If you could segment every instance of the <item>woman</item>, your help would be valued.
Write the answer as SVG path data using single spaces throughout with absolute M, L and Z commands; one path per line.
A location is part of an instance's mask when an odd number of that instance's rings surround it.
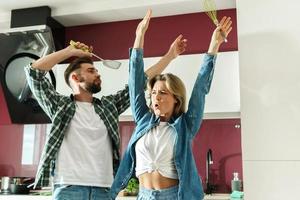
M 149 108 L 146 103 L 144 91 L 144 85 L 146 78 L 143 74 L 144 69 L 143 60 L 143 50 L 144 36 L 148 27 L 151 15 L 151 10 L 149 10 L 144 18 L 137 27 L 134 45 L 130 59 L 129 86 L 131 107 L 136 125 L 135 131 L 131 138 L 111 189 L 111 192 L 114 198 L 120 190 L 126 186 L 128 181 L 134 174 L 139 178 L 140 188 L 138 196 L 138 200 L 155 199 L 174 200 L 178 199 L 193 200 L 203 199 L 203 192 L 202 185 L 197 170 L 193 156 L 191 146 L 192 140 L 200 127 L 201 122 L 203 115 L 205 96 L 209 91 L 213 75 L 216 55 L 220 46 L 224 41 L 222 35 L 227 37 L 231 30 L 231 22 L 230 18 L 224 17 L 213 33 L 208 52 L 205 56 L 204 60 L 196 81 L 189 102 L 188 109 L 185 113 L 186 96 L 184 84 L 177 76 L 170 74 L 159 75 L 148 81 L 148 88 L 150 92 L 151 100 Z M 179 44 L 177 50 L 177 55 L 183 52 L 186 46 L 182 37 L 179 37 Z

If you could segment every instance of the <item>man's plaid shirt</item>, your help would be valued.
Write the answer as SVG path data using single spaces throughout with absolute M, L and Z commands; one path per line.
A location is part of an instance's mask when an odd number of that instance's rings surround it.
M 58 93 L 53 86 L 45 76 L 45 71 L 34 69 L 29 65 L 25 67 L 25 72 L 28 84 L 39 104 L 52 121 L 52 125 L 50 133 L 46 138 L 46 142 L 42 154 L 36 175 L 35 186 L 49 186 L 50 174 L 53 170 L 56 157 L 63 140 L 65 131 L 74 115 L 76 107 L 73 97 L 64 96 Z M 130 106 L 128 85 L 124 89 L 113 95 L 104 96 L 100 99 L 94 98 L 92 102 L 96 112 L 104 122 L 112 141 L 113 151 L 113 162 L 114 174 L 119 166 L 120 157 L 119 152 L 120 142 L 118 120 L 119 115 L 123 112 Z

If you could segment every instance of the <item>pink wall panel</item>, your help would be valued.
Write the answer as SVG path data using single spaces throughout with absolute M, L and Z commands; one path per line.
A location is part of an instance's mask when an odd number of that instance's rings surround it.
M 206 153 L 209 148 L 211 148 L 213 152 L 213 159 L 214 163 L 212 166 L 212 183 L 218 186 L 216 192 L 230 192 L 230 182 L 232 178 L 232 174 L 234 171 L 239 172 L 241 179 L 242 177 L 242 168 L 241 145 L 241 136 L 240 129 L 234 127 L 240 124 L 240 119 L 225 119 L 223 120 L 204 120 L 197 136 L 195 137 L 193 145 L 193 150 L 199 174 L 202 178 L 205 189 L 205 169 Z M 24 175 L 24 167 L 21 163 L 23 134 L 23 125 L 8 125 L 6 126 L 0 126 L 0 176 L 19 176 Z M 134 122 L 120 122 L 121 146 L 121 153 L 123 154 L 126 149 L 128 143 L 135 126 Z M 33 176 L 37 166 L 32 166 L 29 173 L 25 173 L 26 175 Z
M 145 57 L 161 56 L 167 51 L 171 43 L 179 34 L 183 34 L 188 40 L 188 48 L 185 54 L 189 54 L 202 53 L 207 51 L 212 33 L 215 27 L 205 13 L 197 13 L 191 14 L 161 17 L 151 19 L 150 25 L 145 38 Z M 131 21 L 126 21 L 107 23 L 70 27 L 66 29 L 66 41 L 72 40 L 84 42 L 85 43 L 94 46 L 94 52 L 107 59 L 128 59 L 128 48 L 132 46 L 134 40 L 136 27 L 140 20 L 129 20 Z M 222 45 L 220 51 L 230 51 L 237 50 L 236 9 L 221 10 L 218 13 L 219 18 L 225 15 L 231 17 L 233 21 L 233 28 L 232 32 L 228 38 L 228 43 Z
M 11 124 L 11 122 L 7 106 L 3 91 L 1 85 L 0 86 L 0 126 L 3 125 L 7 124 Z
M 12 125 L 11 122 L 5 100 L 1 85 L 0 86 L 0 176 L 14 176 L 20 173 L 21 167 L 22 146 L 23 136 L 23 125 Z
M 203 182 L 205 183 L 206 175 L 206 154 L 208 149 L 212 149 L 213 165 L 211 165 L 212 173 L 212 184 L 217 185 L 218 192 L 230 192 L 231 188 L 230 189 L 231 181 L 233 172 L 237 172 L 240 174 L 240 178 L 242 178 L 242 167 L 241 144 L 241 132 L 240 128 L 236 128 L 236 125 L 240 125 L 240 119 L 220 119 L 218 120 L 205 120 L 201 126 L 199 133 L 194 140 L 193 146 L 193 150 L 195 158 L 199 173 L 202 177 Z
M 193 151 L 195 159 L 199 174 L 202 178 L 203 183 L 203 187 L 206 188 L 205 184 L 206 164 L 206 153 L 209 148 L 211 148 L 213 153 L 213 158 L 214 164 L 211 166 L 212 184 L 216 185 L 216 189 L 215 192 L 224 192 L 231 193 L 231 188 L 230 186 L 233 172 L 239 172 L 241 179 L 242 177 L 242 168 L 241 145 L 241 133 L 240 129 L 235 127 L 236 125 L 240 125 L 240 119 L 221 119 L 219 120 L 204 120 L 199 131 L 197 135 L 194 139 L 193 146 Z M 127 144 L 130 138 L 135 126 L 134 122 L 120 122 L 121 138 L 121 153 L 123 154 L 126 149 Z
M 3 176 L 16 176 L 21 174 L 21 169 L 22 153 L 23 131 L 23 125 L 4 125 L 0 126 L 0 177 Z
M 120 126 L 121 142 L 121 146 L 120 150 L 122 157 L 127 147 L 127 145 L 130 139 L 135 127 L 135 123 L 133 122 L 120 122 Z

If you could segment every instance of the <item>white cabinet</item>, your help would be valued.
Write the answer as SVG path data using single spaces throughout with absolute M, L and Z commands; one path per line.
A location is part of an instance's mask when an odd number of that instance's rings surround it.
M 240 105 L 239 73 L 238 66 L 238 51 L 233 51 L 231 52 L 227 52 L 219 53 L 218 55 L 214 77 L 210 92 L 206 98 L 205 113 L 205 118 L 216 118 L 235 117 L 239 117 Z M 195 80 L 204 56 L 204 54 L 194 54 L 192 55 L 183 55 L 175 59 L 165 71 L 173 73 L 179 76 L 183 81 L 185 83 L 188 97 L 190 96 Z M 102 91 L 98 94 L 94 96 L 98 97 L 114 93 L 119 90 L 123 89 L 128 80 L 128 60 L 118 60 L 123 63 L 118 70 L 110 69 L 102 65 L 101 62 L 95 62 L 95 67 L 97 67 L 101 76 L 102 82 Z M 65 83 L 63 74 L 68 64 L 56 65 L 57 92 L 68 95 L 71 93 L 71 89 Z M 157 62 L 160 57 L 144 58 L 145 68 L 146 68 Z M 132 120 L 131 115 L 131 110 L 129 109 L 121 115 L 121 120 Z
M 298 170 L 300 167 L 300 161 L 292 160 L 287 162 L 280 160 L 264 160 L 258 161 L 254 160 L 246 161 L 244 159 L 243 166 L 243 185 L 245 193 L 245 199 L 254 200 L 294 200 L 299 199 L 299 195 L 296 191 L 300 188 L 299 178 L 300 176 L 300 171 Z
M 204 113 L 205 113 L 205 118 L 216 118 L 235 117 L 239 117 L 240 105 L 240 96 L 239 77 L 238 54 L 236 50 L 231 52 L 227 52 L 219 53 L 216 62 L 214 76 L 209 94 L 207 95 Z M 201 65 L 203 60 L 204 54 L 195 54 L 193 55 L 188 55 L 180 56 L 170 64 L 170 66 L 165 71 L 173 73 L 179 76 L 185 83 L 188 97 L 190 96 L 195 81 Z

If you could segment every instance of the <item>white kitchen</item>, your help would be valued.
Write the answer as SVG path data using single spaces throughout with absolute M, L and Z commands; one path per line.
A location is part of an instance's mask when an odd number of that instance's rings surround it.
M 299 79 L 300 69 L 300 62 L 298 58 L 300 43 L 298 22 L 300 5 L 296 0 L 283 3 L 269 0 L 239 1 L 231 0 L 227 1 L 215 0 L 219 20 L 224 14 L 233 17 L 233 31 L 218 53 L 215 72 L 210 92 L 206 98 L 203 123 L 193 145 L 193 151 L 199 175 L 201 176 L 206 199 L 230 199 L 265 200 L 298 199 L 296 192 L 300 187 L 300 156 L 299 139 L 300 127 L 297 119 L 300 111 L 300 83 Z M 86 2 L 65 0 L 45 1 L 25 0 L 21 1 L 0 1 L 0 69 L 1 74 L 0 91 L 0 177 L 21 177 L 35 174 L 46 136 L 50 126 L 49 120 L 38 113 L 28 118 L 29 110 L 21 111 L 23 107 L 19 105 L 10 105 L 16 98 L 23 99 L 26 89 L 24 84 L 17 89 L 14 84 L 25 80 L 18 69 L 7 70 L 13 53 L 7 41 L 8 33 L 11 29 L 12 10 L 47 6 L 51 9 L 51 17 L 64 26 L 64 40 L 60 45 L 64 46 L 71 40 L 84 42 L 94 47 L 94 53 L 103 58 L 121 62 L 121 67 L 116 70 L 104 67 L 102 62 L 95 59 L 94 65 L 98 68 L 103 84 L 99 97 L 110 94 L 122 89 L 128 80 L 128 48 L 132 46 L 136 26 L 149 7 L 153 10 L 153 14 L 145 40 L 144 61 L 146 67 L 152 66 L 168 50 L 170 42 L 180 33 L 189 40 L 187 52 L 175 59 L 166 70 L 179 76 L 185 84 L 189 97 L 202 60 L 209 44 L 210 36 L 215 26 L 205 13 L 200 0 L 130 1 L 125 2 L 121 0 L 100 1 L 92 0 Z M 128 109 L 119 117 L 121 137 L 120 154 L 124 153 L 134 127 L 132 112 Z M 51 199 L 51 187 L 24 195 L 18 194 L 0 194 L 0 200 Z M 65 82 L 63 74 L 68 64 L 68 60 L 53 68 L 54 82 L 59 93 L 68 95 L 72 92 Z M 233 174 L 238 172 L 241 183 L 240 191 L 232 191 Z M 124 196 L 121 192 L 116 199 L 133 200 L 137 197 Z M 210 148 L 213 152 L 211 165 L 208 155 Z M 30 158 L 24 158 L 24 152 L 30 153 Z M 12 45 L 17 45 L 26 35 L 25 30 L 22 39 Z M 3 86 L 10 81 L 13 86 Z M 51 48 L 55 49 L 59 45 L 55 44 Z M 14 83 L 11 79 L 19 80 Z M 9 94 L 5 90 L 12 90 Z

